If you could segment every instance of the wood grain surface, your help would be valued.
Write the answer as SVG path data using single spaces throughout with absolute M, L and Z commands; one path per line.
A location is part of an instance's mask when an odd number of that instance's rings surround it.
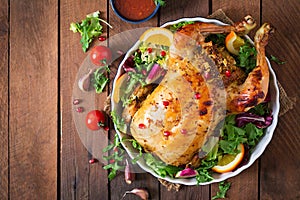
M 58 5 L 56 1 L 44 1 L 14 1 L 10 2 L 10 37 L 9 84 L 9 162 L 9 197 L 12 199 L 37 199 L 41 195 L 46 198 L 52 199 L 57 197 L 57 153 L 59 150 L 57 147 L 57 129 L 58 125 L 57 112 L 57 101 L 58 95 L 57 91 L 58 63 L 57 43 L 58 39 L 57 29 L 57 9 Z M 26 12 L 19 12 L 22 10 Z
M 8 16 L 9 10 L 7 1 L 3 0 L 0 0 L 1 7 L 0 8 L 0 68 L 0 74 L 1 72 L 0 81 L 0 139 L 0 195 L 0 199 L 8 199 L 9 195 L 9 149 L 8 151 L 9 145 L 9 137 L 8 133 L 9 129 L 8 118 L 8 113 L 9 105 L 8 103 L 9 99 L 8 95 L 9 87 L 8 80 L 9 82 L 9 74 L 8 70 L 9 54 L 8 55 L 9 47 L 8 49 L 9 43 L 9 20 Z
M 112 123 L 105 139 L 92 144 L 89 152 L 83 144 L 74 122 L 72 101 L 77 97 L 72 93 L 78 71 L 84 60 L 90 54 L 82 51 L 80 42 L 80 35 L 72 33 L 69 28 L 71 22 L 79 22 L 88 14 L 97 10 L 101 11 L 101 18 L 109 22 L 114 27 L 111 29 L 104 25 L 104 35 L 110 38 L 126 31 L 138 28 L 158 26 L 170 21 L 185 17 L 207 16 L 221 8 L 234 22 L 250 13 L 257 21 L 259 25 L 265 22 L 271 22 L 276 29 L 267 48 L 267 56 L 273 55 L 286 63 L 282 65 L 271 62 L 278 79 L 290 98 L 299 102 L 299 60 L 300 4 L 299 0 L 287 0 L 283 1 L 261 0 L 242 1 L 238 0 L 167 0 L 167 6 L 161 8 L 154 18 L 141 24 L 129 24 L 119 19 L 112 10 L 109 0 L 28 0 L 0 0 L 0 148 L 0 200 L 13 199 L 84 199 L 119 200 L 126 191 L 135 188 L 147 188 L 152 200 L 209 200 L 218 192 L 218 183 L 207 186 L 182 186 L 179 191 L 169 191 L 154 177 L 147 173 L 138 173 L 134 182 L 130 186 L 124 182 L 124 174 L 121 170 L 112 182 L 107 179 L 108 172 L 104 170 L 101 162 L 92 165 L 88 163 L 93 156 L 98 144 L 105 145 L 114 138 Z M 300 158 L 300 149 L 299 118 L 300 108 L 296 105 L 280 118 L 272 140 L 261 157 L 249 168 L 237 176 L 229 179 L 231 186 L 226 199 L 266 200 L 271 199 L 300 199 Z M 105 102 L 112 89 L 112 84 L 118 64 L 116 61 L 109 76 L 111 82 L 102 94 L 95 96 L 94 107 L 103 110 Z M 133 195 L 128 195 L 123 200 L 140 199 Z M 112 41 L 107 40 L 103 45 L 112 46 Z M 100 43 L 96 39 L 91 47 Z

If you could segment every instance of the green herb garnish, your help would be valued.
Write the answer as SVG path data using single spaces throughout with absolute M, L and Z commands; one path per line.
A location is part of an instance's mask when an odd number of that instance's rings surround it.
M 106 170 L 110 170 L 108 177 L 110 181 L 117 175 L 117 171 L 119 170 L 123 170 L 125 168 L 124 163 L 123 165 L 125 155 L 125 151 L 122 145 L 121 146 L 121 141 L 118 135 L 119 134 L 115 134 L 114 141 L 114 143 L 107 146 L 101 151 L 104 153 L 109 153 L 111 154 L 107 156 L 103 156 L 103 159 L 109 162 L 111 162 L 103 167 Z M 132 139 L 122 138 L 122 142 L 131 142 L 132 147 L 138 150 L 139 152 L 137 156 L 133 159 L 131 161 L 134 165 L 143 155 L 143 150 L 141 145 L 134 139 Z M 117 122 L 122 124 L 124 122 L 121 122 L 115 117 L 113 117 Z M 115 114 L 111 115 L 115 116 Z
M 179 29 L 184 26 L 189 24 L 193 24 L 195 22 L 193 21 L 183 21 L 185 22 L 180 22 L 176 24 L 172 24 L 174 25 L 170 26 L 170 30 L 173 32 L 177 31 Z
M 257 52 L 255 48 L 249 42 L 245 42 L 247 43 L 240 47 L 239 54 L 237 58 L 237 66 L 241 67 L 242 68 L 247 72 L 245 73 L 250 73 L 256 66 L 256 58 Z
M 218 199 L 221 198 L 226 198 L 226 194 L 229 189 L 231 185 L 231 184 L 232 183 L 223 181 L 219 183 L 219 190 L 216 195 L 212 197 L 212 200 Z
M 102 22 L 109 26 L 111 29 L 112 27 L 107 22 L 102 19 L 99 18 L 100 13 L 101 12 L 97 11 L 88 15 L 87 15 L 85 19 L 80 22 L 82 23 L 76 23 L 74 22 L 70 24 L 70 30 L 74 32 L 74 33 L 78 32 L 81 34 L 81 38 L 80 43 L 82 44 L 82 48 L 85 53 L 89 47 L 89 45 L 95 37 L 96 37 L 100 36 L 103 32 L 103 28 L 100 22 Z
M 154 0 L 155 4 L 158 5 L 158 4 L 163 7 L 167 4 L 166 3 L 164 0 Z
M 136 163 L 143 155 L 143 149 L 141 145 L 134 139 L 122 139 L 123 143 L 124 142 L 126 141 L 131 142 L 133 148 L 134 148 L 139 151 L 139 153 L 133 160 L 132 158 L 132 163 L 135 164 L 136 164 Z
M 106 85 L 109 81 L 109 80 L 104 73 L 107 72 L 109 72 L 109 70 L 108 66 L 104 66 L 106 67 L 101 67 L 97 69 L 94 73 L 94 77 L 92 79 L 93 85 L 95 89 L 96 93 L 100 93 L 103 92 L 104 89 Z
M 202 159 L 200 166 L 196 169 L 198 173 L 198 175 L 196 175 L 197 184 L 201 183 L 206 182 L 212 181 L 213 179 L 211 172 L 211 168 L 216 165 L 216 160 L 208 161 L 205 158 L 203 161 Z
M 121 116 L 120 117 L 114 109 L 111 113 L 112 120 L 115 125 L 119 131 L 124 132 L 122 133 L 126 133 L 127 129 L 127 125 L 126 125 L 124 120 Z
M 205 38 L 205 42 L 213 41 L 212 42 L 212 43 L 217 45 L 218 46 L 224 46 L 226 35 L 224 34 L 212 34 L 210 35 Z
M 162 177 L 166 177 L 168 174 L 170 177 L 174 177 L 176 173 L 177 172 L 182 170 L 184 169 L 174 166 L 165 164 L 164 162 L 156 158 L 151 154 L 150 153 L 146 153 L 144 156 L 144 157 L 146 164 L 160 176 Z
M 103 169 L 108 170 L 110 169 L 110 171 L 108 175 L 109 180 L 111 181 L 117 175 L 117 171 L 124 169 L 125 167 L 124 165 L 120 165 L 120 162 L 122 162 L 124 158 L 125 150 L 122 148 L 120 140 L 117 134 L 115 134 L 114 143 L 109 145 L 101 151 L 104 153 L 108 152 L 109 154 L 109 151 L 114 150 L 112 154 L 108 156 L 103 156 L 103 159 L 109 162 L 111 162 L 103 167 Z M 117 150 L 114 149 L 117 148 Z
M 282 61 L 276 57 L 272 55 L 271 54 L 270 60 L 273 61 L 278 64 L 281 65 L 286 63 L 286 61 Z

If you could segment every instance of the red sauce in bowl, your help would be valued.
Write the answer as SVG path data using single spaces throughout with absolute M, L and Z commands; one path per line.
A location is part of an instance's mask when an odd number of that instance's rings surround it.
M 129 20 L 141 20 L 146 18 L 152 14 L 156 7 L 156 6 L 153 0 L 115 0 L 115 7 L 118 12 L 124 17 Z

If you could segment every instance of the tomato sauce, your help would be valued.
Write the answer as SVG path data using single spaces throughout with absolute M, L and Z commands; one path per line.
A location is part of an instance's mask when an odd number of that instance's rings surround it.
M 156 6 L 153 0 L 115 0 L 115 6 L 116 8 L 122 16 L 130 20 L 141 20 L 145 18 L 146 18 L 152 14 L 156 7 Z

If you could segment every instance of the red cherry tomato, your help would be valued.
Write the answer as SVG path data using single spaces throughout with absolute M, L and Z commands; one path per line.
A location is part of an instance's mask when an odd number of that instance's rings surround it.
M 91 130 L 98 130 L 102 127 L 104 126 L 105 120 L 105 116 L 102 111 L 97 110 L 93 110 L 89 112 L 86 117 L 86 126 Z
M 104 66 L 106 61 L 107 65 L 108 64 L 111 62 L 112 58 L 112 53 L 110 49 L 108 47 L 104 46 L 94 46 L 90 53 L 90 58 L 93 64 L 97 65 L 98 66 Z

